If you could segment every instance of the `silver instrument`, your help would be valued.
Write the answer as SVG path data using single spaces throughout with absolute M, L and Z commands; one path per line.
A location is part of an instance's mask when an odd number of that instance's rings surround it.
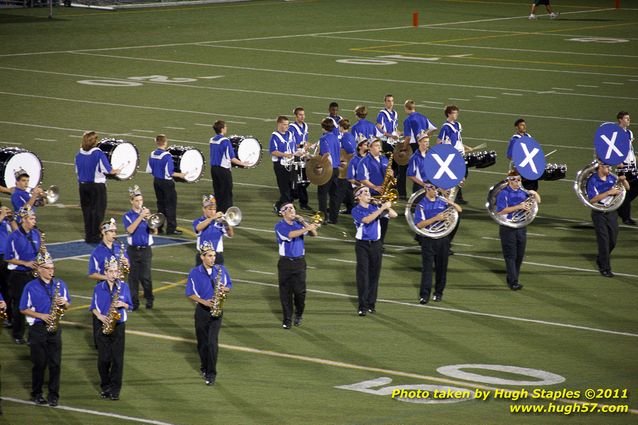
M 163 226 L 165 222 L 165 217 L 163 213 L 154 213 L 156 214 L 151 214 L 146 220 L 149 228 L 152 229 L 157 229 Z M 144 208 L 144 206 L 142 206 L 142 211 Z
M 485 205 L 489 213 L 490 217 L 500 225 L 502 225 L 513 228 L 521 228 L 530 224 L 535 218 L 538 212 L 539 207 L 535 197 L 527 191 L 521 187 L 520 190 L 527 194 L 528 198 L 523 202 L 527 204 L 525 209 L 514 211 L 511 218 L 506 217 L 510 214 L 499 214 L 496 210 L 496 199 L 501 190 L 508 186 L 508 180 L 503 180 L 490 188 L 487 197 L 487 201 Z
M 405 218 L 410 228 L 419 235 L 434 239 L 439 239 L 448 236 L 455 228 L 459 218 L 459 213 L 454 207 L 450 206 L 443 212 L 445 216 L 445 220 L 435 222 L 429 226 L 422 228 L 418 228 L 414 220 L 415 214 L 420 202 L 425 196 L 426 189 L 421 189 L 410 196 L 407 202 L 405 209 Z M 453 199 L 456 194 L 456 190 L 452 189 L 449 200 L 453 203 Z M 445 199 L 441 196 L 438 197 Z
M 600 203 L 592 204 L 587 193 L 587 184 L 592 175 L 597 172 L 597 168 L 600 164 L 596 161 L 593 162 L 585 166 L 577 173 L 574 185 L 573 186 L 579 200 L 586 206 L 596 211 L 605 212 L 609 212 L 617 210 L 622 204 L 626 196 L 626 191 L 623 185 L 618 182 L 615 187 L 620 188 L 620 193 L 614 196 L 607 202 L 603 204 Z M 611 172 L 609 175 L 612 176 L 619 177 Z
M 221 217 L 221 220 L 227 222 L 229 226 L 234 227 L 240 224 L 242 217 L 242 213 L 239 208 L 235 206 L 230 206 L 227 210 Z

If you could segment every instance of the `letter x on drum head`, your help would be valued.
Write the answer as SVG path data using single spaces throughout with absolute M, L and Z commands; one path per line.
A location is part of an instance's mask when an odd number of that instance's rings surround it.
M 604 164 L 615 166 L 623 162 L 626 158 L 630 149 L 630 142 L 628 133 L 615 123 L 603 123 L 597 130 L 594 139 L 594 146 L 597 155 Z
M 517 170 L 521 175 L 523 177 L 529 180 L 536 180 L 540 178 L 545 171 L 546 163 L 543 150 L 539 143 L 532 138 L 527 136 L 525 136 L 518 139 L 513 146 L 512 155 L 513 162 Z
M 449 189 L 456 186 L 462 181 L 465 176 L 466 170 L 466 165 L 463 157 L 452 145 L 446 144 L 439 144 L 429 149 L 424 160 L 424 164 L 426 172 L 426 177 L 430 182 L 438 187 L 445 189 Z

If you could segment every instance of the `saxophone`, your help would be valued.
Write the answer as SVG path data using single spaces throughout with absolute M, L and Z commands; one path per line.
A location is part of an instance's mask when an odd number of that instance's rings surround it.
M 60 320 L 63 316 L 65 312 L 65 307 L 57 305 L 56 301 L 60 294 L 60 281 L 51 280 L 53 284 L 55 282 L 55 286 L 54 293 L 51 300 L 51 307 L 48 315 L 52 318 L 51 322 L 47 324 L 46 328 L 49 333 L 54 333 L 58 330 Z
M 221 266 L 220 266 L 214 282 L 214 295 L 212 303 L 211 312 L 211 317 L 217 318 L 221 316 L 223 312 L 223 306 L 227 298 L 227 293 L 222 290 L 227 286 L 222 283 L 222 274 L 223 274 Z
M 118 278 L 123 281 L 127 281 L 128 275 L 130 271 L 130 265 L 126 264 L 122 261 L 124 257 L 124 244 L 120 241 L 117 239 L 114 240 L 119 244 L 120 250 L 118 257 L 118 268 L 120 272 Z
M 381 195 L 376 195 L 372 197 L 373 201 L 376 203 L 381 203 L 390 202 L 394 205 L 397 201 L 399 196 L 398 191 L 393 187 L 396 186 L 397 180 L 392 174 L 393 153 L 391 153 L 389 157 L 388 164 L 385 172 L 384 179 L 381 185 L 383 192 Z
M 107 316 L 107 320 L 102 325 L 102 330 L 103 334 L 108 335 L 112 334 L 117 324 L 117 322 L 121 317 L 118 308 L 114 305 L 119 301 L 120 290 L 121 286 L 117 286 L 117 281 L 116 284 L 117 288 L 111 300 L 111 302 Z

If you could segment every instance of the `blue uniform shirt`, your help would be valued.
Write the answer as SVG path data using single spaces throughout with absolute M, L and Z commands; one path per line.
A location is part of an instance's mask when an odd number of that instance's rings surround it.
M 41 243 L 41 236 L 39 231 L 33 229 L 26 233 L 21 225 L 17 230 L 13 231 L 8 238 L 4 250 L 4 259 L 7 260 L 15 259 L 25 261 L 34 261 L 39 251 Z M 29 271 L 33 269 L 22 265 L 8 264 L 8 270 L 25 271 Z
M 277 151 L 284 153 L 294 153 L 296 149 L 296 145 L 295 141 L 291 132 L 281 133 L 277 131 L 272 133 L 271 138 L 269 144 L 269 151 L 271 154 L 271 158 L 273 162 L 277 163 L 281 162 L 282 158 L 272 155 L 272 152 Z
M 443 143 L 450 144 L 458 151 L 463 155 L 464 153 L 464 148 L 462 140 L 462 125 L 458 122 L 451 123 L 447 121 L 442 124 L 438 137 Z
M 7 241 L 12 231 L 13 231 L 9 221 L 5 217 L 0 223 L 0 255 L 4 256 Z
M 150 232 L 150 229 L 146 220 L 142 220 L 138 225 L 135 231 L 127 236 L 127 242 L 129 246 L 149 246 L 153 245 L 153 237 Z M 122 221 L 125 229 L 133 223 L 138 218 L 140 214 L 131 209 L 123 215 Z
M 359 204 L 351 210 L 351 214 L 356 227 L 356 240 L 368 240 L 375 241 L 380 239 L 380 223 L 378 218 L 367 224 L 364 224 L 362 220 L 369 215 L 375 212 L 379 207 L 370 203 L 367 208 L 365 208 Z
M 377 132 L 376 126 L 371 122 L 365 119 L 362 119 L 352 126 L 350 131 L 353 136 L 357 139 L 361 135 L 365 136 L 366 139 L 370 139 L 370 138 L 375 136 Z
M 197 227 L 201 222 L 206 220 L 206 216 L 201 216 L 193 221 L 193 229 L 197 236 L 197 249 L 201 248 L 202 244 L 207 241 L 211 243 L 216 252 L 223 252 L 223 236 L 227 236 L 227 230 L 224 224 L 215 220 L 208 225 L 207 227 L 200 232 L 197 232 Z
M 11 200 L 14 211 L 17 212 L 27 203 L 28 203 L 31 198 L 30 192 L 15 187 L 14 193 L 11 196 Z M 34 208 L 31 209 L 35 210 Z
M 509 185 L 502 189 L 499 193 L 496 198 L 496 211 L 499 212 L 508 207 L 514 206 L 519 204 L 527 199 L 528 197 L 527 193 L 520 189 L 516 190 L 512 189 Z M 507 214 L 507 218 L 511 220 L 513 213 L 514 212 Z
M 409 176 L 415 177 L 422 182 L 425 181 L 426 172 L 425 165 L 425 160 L 426 154 L 422 154 L 420 150 L 416 150 L 410 158 L 406 175 Z
M 339 134 L 339 123 L 342 119 L 342 117 L 338 115 L 330 115 L 325 118 L 332 120 L 330 121 L 332 121 L 334 125 L 334 130 L 333 128 L 332 133 L 336 136 L 340 135 Z
M 419 202 L 415 210 L 414 224 L 418 223 L 424 220 L 429 219 L 446 210 L 450 206 L 443 200 L 437 196 L 433 202 L 426 196 Z M 429 228 L 437 222 L 434 222 L 425 228 Z
M 594 173 L 589 179 L 587 183 L 587 193 L 589 200 L 596 196 L 609 190 L 615 185 L 617 181 L 616 177 L 612 176 L 611 174 L 607 176 L 605 180 L 600 179 L 597 173 Z M 599 205 L 607 205 L 612 199 L 611 195 L 608 197 L 604 198 L 596 203 Z
M 151 173 L 154 178 L 162 180 L 173 180 L 172 175 L 174 172 L 174 163 L 172 155 L 166 150 L 158 148 L 150 154 L 147 166 L 147 173 Z
M 232 288 L 232 282 L 227 270 L 223 265 L 214 265 L 212 269 L 207 270 L 203 264 L 192 269 L 189 274 L 185 289 L 186 296 L 196 295 L 202 299 L 207 300 L 213 299 L 214 295 L 214 285 L 217 279 L 218 273 L 222 272 L 221 283 L 229 288 Z
M 338 137 L 333 133 L 326 133 L 319 139 L 320 147 L 320 154 L 323 155 L 326 153 L 330 153 L 331 160 L 333 169 L 338 168 L 340 163 L 340 143 Z
M 221 134 L 218 134 L 211 138 L 209 143 L 210 147 L 210 166 L 218 166 L 229 169 L 231 168 L 231 160 L 236 157 L 235 152 L 229 139 Z
M 107 259 L 111 259 L 112 257 L 119 259 L 121 254 L 128 259 L 126 251 L 121 249 L 120 244 L 114 242 L 110 250 L 103 242 L 100 242 L 93 251 L 89 260 L 88 271 L 89 275 L 96 273 L 101 274 L 105 274 L 104 268 L 104 264 Z
M 132 311 L 133 303 L 131 299 L 130 290 L 126 282 L 121 281 L 118 279 L 113 286 L 112 291 L 109 287 L 107 281 L 99 281 L 94 288 L 93 296 L 89 310 L 92 312 L 95 308 L 101 315 L 108 315 L 111 303 L 118 287 L 120 288 L 119 296 L 118 299 L 129 306 L 128 311 Z M 127 319 L 127 309 L 121 306 L 118 310 L 121 316 L 117 323 L 124 323 Z
M 79 183 L 104 183 L 106 180 L 105 173 L 109 173 L 112 171 L 112 167 L 103 151 L 96 146 L 88 151 L 81 150 L 76 154 L 75 161 L 75 167 Z
M 509 142 L 506 153 L 507 158 L 510 159 L 512 158 L 513 150 L 514 143 L 520 138 L 525 136 L 526 137 L 532 137 L 527 133 L 523 133 L 525 134 L 521 135 L 517 133 L 512 136 L 512 137 Z
M 350 133 L 344 133 L 341 135 L 340 142 L 341 148 L 345 150 L 347 154 L 352 154 L 355 152 L 356 146 L 355 136 Z
M 355 154 L 351 159 L 348 165 L 346 178 L 349 180 L 356 180 L 356 174 L 357 168 L 360 162 L 363 158 L 357 154 Z
M 292 122 L 289 127 L 289 132 L 292 133 L 293 138 L 296 144 L 296 147 L 300 147 L 300 146 L 308 141 L 309 129 L 308 123 L 304 123 L 300 124 L 296 122 Z
M 389 111 L 384 108 L 378 113 L 376 123 L 381 124 L 383 129 L 383 133 L 389 133 L 391 134 L 397 131 L 398 125 L 398 114 L 396 110 Z
M 425 131 L 434 130 L 437 128 L 429 120 L 427 117 L 415 111 L 413 112 L 405 119 L 403 124 L 404 128 L 404 136 L 408 136 L 411 137 L 410 143 L 417 143 L 417 139 L 416 137 L 420 132 Z
M 55 278 L 48 284 L 39 278 L 36 278 L 25 285 L 20 301 L 19 310 L 31 310 L 38 313 L 48 314 L 51 308 L 52 300 L 57 285 L 59 282 L 59 296 L 70 303 L 71 299 L 65 282 L 60 279 Z M 29 316 L 25 316 L 28 323 L 31 326 L 43 320 Z
M 362 181 L 363 180 L 368 180 L 375 185 L 381 185 L 384 181 L 386 169 L 388 165 L 388 158 L 383 155 L 380 155 L 379 160 L 375 159 L 372 154 L 368 153 L 358 164 L 356 174 L 356 180 Z M 371 189 L 370 189 L 372 196 L 379 193 Z
M 303 225 L 297 221 L 293 221 L 293 223 L 289 224 L 282 218 L 275 226 L 276 237 L 279 248 L 279 255 L 292 258 L 300 257 L 305 255 L 304 236 L 307 232 L 303 235 L 295 238 L 290 239 L 288 235 L 290 232 L 303 229 Z

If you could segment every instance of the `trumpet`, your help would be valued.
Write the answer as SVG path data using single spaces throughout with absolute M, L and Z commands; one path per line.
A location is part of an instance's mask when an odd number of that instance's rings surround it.
M 300 223 L 304 225 L 306 224 L 306 219 L 309 219 L 312 224 L 316 224 L 319 228 L 325 221 L 325 215 L 322 211 L 318 211 L 311 214 L 304 214 L 296 215 L 294 219 Z
M 156 214 L 151 214 L 146 220 L 150 229 L 157 229 L 163 226 L 165 222 L 165 218 L 164 214 L 160 213 L 154 213 Z M 142 206 L 142 210 L 146 207 Z
M 50 187 L 39 196 L 34 205 L 35 206 L 43 206 L 45 203 L 46 198 L 46 203 L 50 204 L 54 204 L 58 201 L 60 196 L 60 192 L 59 187 L 55 185 L 51 185 Z
M 227 222 L 229 226 L 234 227 L 240 224 L 242 217 L 242 212 L 238 207 L 232 206 L 227 209 L 227 211 L 220 218 L 220 220 Z

